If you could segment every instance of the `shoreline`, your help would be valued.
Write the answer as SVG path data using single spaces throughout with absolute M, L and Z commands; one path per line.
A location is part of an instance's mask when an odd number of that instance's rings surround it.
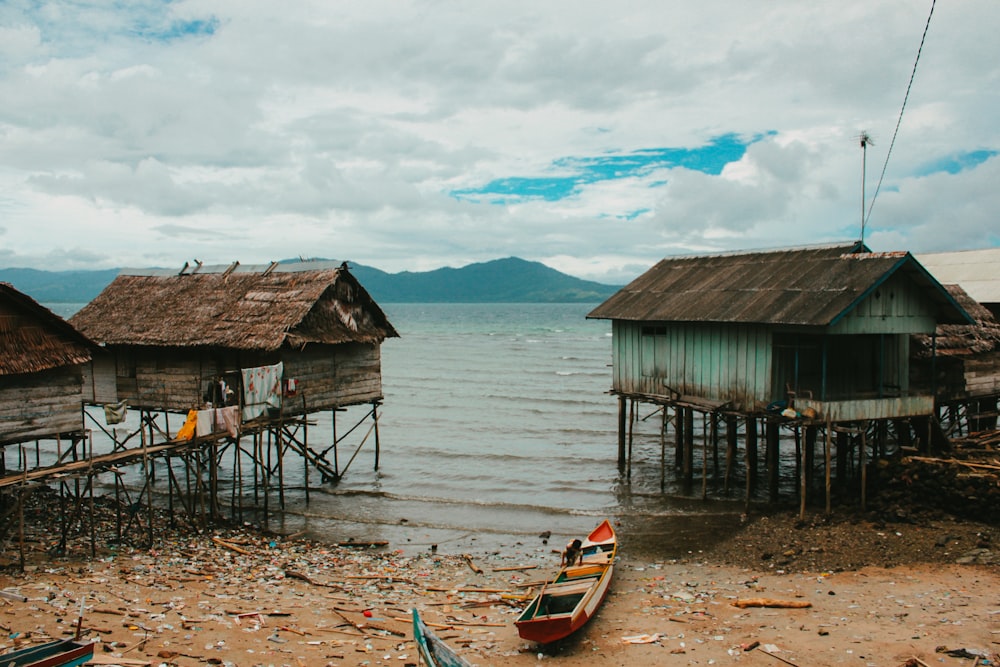
M 24 572 L 0 572 L 0 588 L 19 592 L 27 601 L 0 598 L 0 626 L 7 632 L 3 650 L 73 633 L 83 598 L 86 639 L 99 639 L 94 664 L 149 665 L 393 665 L 417 664 L 408 615 L 414 606 L 440 637 L 474 665 L 533 665 L 553 659 L 565 665 L 766 664 L 899 666 L 911 659 L 937 665 L 995 664 L 1000 646 L 1000 568 L 995 564 L 956 564 L 972 543 L 939 554 L 942 562 L 913 561 L 890 567 L 833 568 L 826 570 L 797 566 L 790 552 L 796 548 L 806 555 L 822 529 L 834 540 L 847 530 L 868 540 L 886 532 L 877 525 L 821 522 L 809 530 L 785 515 L 756 520 L 709 551 L 681 559 L 650 558 L 629 548 L 626 533 L 609 596 L 595 618 L 574 636 L 545 648 L 520 639 L 513 624 L 527 582 L 543 580 L 556 572 L 559 558 L 555 544 L 526 544 L 509 551 L 403 553 L 401 549 L 344 547 L 241 531 L 215 531 L 204 535 L 164 537 L 162 545 L 146 551 L 127 550 L 90 561 L 66 558 L 32 561 Z M 789 528 L 801 544 L 762 560 L 757 553 L 777 540 L 777 525 Z M 749 597 L 810 604 L 807 608 L 735 607 L 733 602 Z M 922 541 L 940 531 L 957 534 L 957 524 L 980 535 L 983 527 L 963 523 L 912 527 Z M 727 561 L 726 552 L 752 559 L 750 566 Z

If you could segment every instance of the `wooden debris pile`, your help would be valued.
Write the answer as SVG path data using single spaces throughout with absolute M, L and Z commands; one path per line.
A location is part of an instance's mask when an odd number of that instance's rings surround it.
M 920 510 L 940 510 L 961 518 L 971 519 L 1000 526 L 1000 431 L 993 430 L 973 434 L 964 438 L 953 440 L 951 450 L 941 457 L 907 455 L 882 461 L 878 470 L 879 502 Z

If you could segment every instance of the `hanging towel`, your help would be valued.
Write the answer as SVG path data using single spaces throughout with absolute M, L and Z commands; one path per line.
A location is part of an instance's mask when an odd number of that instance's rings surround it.
M 104 404 L 104 409 L 106 420 L 106 424 L 110 425 L 119 424 L 125 421 L 127 414 L 127 405 L 125 400 L 120 401 L 120 402 L 112 404 Z
M 197 411 L 197 420 L 195 433 L 197 437 L 201 438 L 212 434 L 215 430 L 214 426 L 215 416 L 215 408 Z
M 224 431 L 234 438 L 238 436 L 240 432 L 240 411 L 239 406 L 231 406 L 223 408 L 216 409 L 216 431 Z
M 194 410 L 189 411 L 185 422 L 178 432 L 176 438 L 178 440 L 190 440 L 194 438 L 196 433 L 198 412 Z
M 269 408 L 281 408 L 281 383 L 283 372 L 283 364 L 280 362 L 274 365 L 246 369 L 242 369 L 243 389 L 244 397 L 243 420 L 248 421 L 261 416 Z

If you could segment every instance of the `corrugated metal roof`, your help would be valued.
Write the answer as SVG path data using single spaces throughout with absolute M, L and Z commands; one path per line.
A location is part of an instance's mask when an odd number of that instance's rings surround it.
M 296 347 L 309 343 L 338 344 L 348 342 L 376 343 L 398 335 L 379 307 L 346 268 L 319 268 L 313 263 L 261 267 L 201 267 L 196 273 L 171 271 L 124 271 L 96 298 L 71 318 L 71 323 L 93 339 L 105 345 L 201 346 L 248 350 L 276 350 L 285 344 Z
M 85 363 L 91 359 L 91 349 L 95 345 L 67 322 L 8 283 L 0 282 L 0 376 L 33 373 L 54 368 Z
M 917 254 L 916 258 L 939 282 L 947 284 L 958 284 L 974 299 L 982 303 L 1000 303 L 1000 248 L 985 249 L 938 253 Z
M 792 249 L 665 258 L 590 313 L 589 318 L 641 321 L 741 323 L 829 326 L 845 315 L 868 294 L 896 271 L 904 270 L 921 286 L 928 288 L 928 297 L 940 304 L 942 322 L 967 323 L 971 320 L 949 294 L 919 264 L 908 252 L 883 253 L 857 252 L 857 243 Z

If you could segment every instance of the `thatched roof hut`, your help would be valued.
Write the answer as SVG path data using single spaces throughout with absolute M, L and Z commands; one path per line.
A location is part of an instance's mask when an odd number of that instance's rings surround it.
M 0 282 L 0 376 L 27 374 L 64 366 L 78 365 L 90 360 L 92 343 L 83 335 L 64 320 L 16 289 L 8 283 Z
M 1000 392 L 1000 325 L 990 309 L 975 300 L 959 285 L 944 286 L 952 296 L 975 321 L 972 325 L 944 324 L 938 326 L 934 335 L 918 335 L 913 337 L 914 370 L 925 383 L 933 384 L 940 403 L 978 399 L 989 399 L 994 407 L 985 409 L 994 411 Z
M 83 430 L 82 410 L 83 364 L 90 362 L 93 343 L 65 321 L 7 283 L 0 283 L 0 445 L 79 433 Z
M 204 401 L 208 384 L 247 368 L 283 362 L 285 378 L 295 378 L 304 397 L 296 409 L 301 412 L 381 399 L 380 344 L 387 338 L 399 336 L 384 313 L 349 271 L 346 263 L 306 262 L 263 266 L 200 266 L 178 272 L 161 270 L 123 271 L 99 296 L 73 316 L 71 323 L 110 351 L 113 361 L 95 361 L 93 400 L 98 403 L 127 400 L 129 404 L 162 410 L 186 410 Z M 230 388 L 239 383 L 230 377 Z
M 382 311 L 344 265 L 332 268 L 329 264 L 316 262 L 259 266 L 202 267 L 198 272 L 123 271 L 101 294 L 71 318 L 73 325 L 104 345 L 215 347 L 243 350 L 274 351 L 284 347 L 301 348 L 309 344 L 376 343 L 398 335 Z

